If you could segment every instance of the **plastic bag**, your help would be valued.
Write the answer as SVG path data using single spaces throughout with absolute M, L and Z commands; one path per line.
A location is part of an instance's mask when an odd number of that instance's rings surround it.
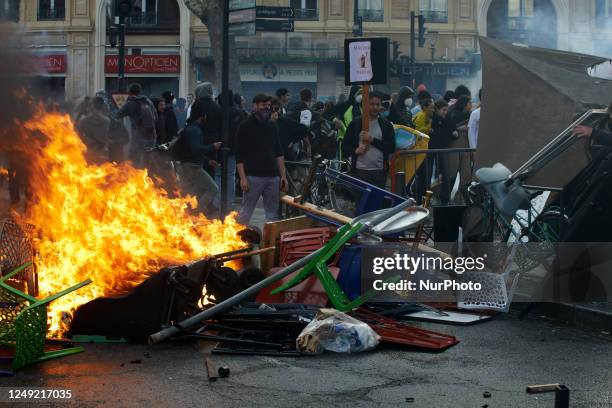
M 380 337 L 367 324 L 360 321 L 334 309 L 321 309 L 313 320 L 305 327 L 296 340 L 298 350 L 305 354 L 321 354 L 326 350 L 334 352 L 345 353 L 350 353 L 366 351 L 374 348 L 378 345 Z

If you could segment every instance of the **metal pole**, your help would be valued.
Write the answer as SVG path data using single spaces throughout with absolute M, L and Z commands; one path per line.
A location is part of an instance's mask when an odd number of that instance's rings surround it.
M 416 90 L 416 55 L 415 57 L 416 51 L 416 16 L 415 12 L 411 12 L 410 38 L 411 55 L 410 58 L 411 62 L 411 66 L 410 70 L 411 72 L 411 76 L 412 88 Z
M 229 86 L 229 2 L 223 2 L 223 38 L 222 61 L 222 110 L 223 120 L 222 129 L 223 141 L 221 153 L 222 155 L 221 195 L 220 212 L 221 219 L 225 218 L 228 212 L 228 174 L 229 170 L 228 165 L 229 131 L 229 109 L 230 105 Z
M 432 58 L 431 71 L 431 75 L 430 88 L 433 89 L 434 83 L 434 79 L 435 59 L 435 53 L 436 49 L 434 44 L 431 45 Z
M 125 17 L 121 16 L 119 18 L 119 31 L 118 70 L 118 82 L 119 91 L 123 93 L 126 89 L 125 78 Z

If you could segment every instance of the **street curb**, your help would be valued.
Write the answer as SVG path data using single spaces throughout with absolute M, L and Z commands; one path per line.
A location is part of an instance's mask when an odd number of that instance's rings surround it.
M 571 326 L 580 328 L 603 331 L 612 333 L 612 313 L 605 311 L 593 309 L 583 305 L 577 305 L 562 303 L 537 303 L 529 312 L 530 315 L 543 315 L 554 320 L 561 321 Z

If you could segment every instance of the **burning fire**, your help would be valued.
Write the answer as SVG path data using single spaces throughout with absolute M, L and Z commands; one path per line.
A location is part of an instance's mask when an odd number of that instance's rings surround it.
M 37 253 L 40 298 L 47 297 L 90 277 L 94 282 L 49 304 L 50 332 L 58 336 L 67 329 L 61 315 L 95 298 L 123 294 L 165 265 L 190 261 L 209 255 L 240 248 L 245 245 L 236 234 L 241 228 L 231 215 L 223 222 L 189 214 L 188 207 L 195 207 L 196 201 L 193 197 L 170 198 L 165 190 L 154 183 L 145 170 L 138 170 L 127 164 L 108 163 L 101 165 L 88 164 L 84 156 L 86 149 L 75 130 L 68 115 L 40 112 L 22 125 L 24 145 L 30 170 L 30 186 L 34 199 L 24 219 L 38 228 L 34 241 Z

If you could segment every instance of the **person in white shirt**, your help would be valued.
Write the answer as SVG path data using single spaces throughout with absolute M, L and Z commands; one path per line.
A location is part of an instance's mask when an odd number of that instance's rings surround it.
M 480 120 L 481 113 L 482 99 L 482 90 L 480 90 L 479 95 L 479 100 L 481 101 L 481 105 L 471 113 L 470 118 L 468 124 L 468 135 L 469 147 L 473 149 L 477 148 Z

